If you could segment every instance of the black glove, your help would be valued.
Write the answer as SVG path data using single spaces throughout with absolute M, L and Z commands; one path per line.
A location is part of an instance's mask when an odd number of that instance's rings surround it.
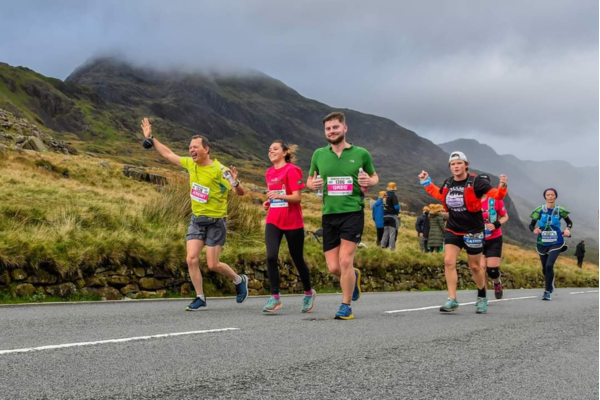
M 149 137 L 151 138 L 146 138 L 143 142 L 143 146 L 145 149 L 149 149 L 153 147 L 153 137 Z

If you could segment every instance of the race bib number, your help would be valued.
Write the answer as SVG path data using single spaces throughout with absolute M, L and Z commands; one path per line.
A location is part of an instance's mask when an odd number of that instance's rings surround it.
M 542 243 L 553 243 L 557 241 L 558 239 L 558 234 L 557 232 L 552 230 L 553 231 L 542 231 L 541 235 Z
M 467 247 L 474 249 L 475 248 L 482 248 L 484 243 L 484 235 L 483 233 L 479 233 L 477 234 L 468 234 L 463 236 L 463 239 Z
M 271 199 L 269 200 L 270 204 L 270 208 L 285 208 L 289 206 L 287 201 L 286 201 L 282 199 Z M 284 195 L 286 194 L 284 190 L 273 190 L 273 192 L 277 194 Z
M 353 191 L 353 181 L 352 177 L 328 177 L 327 182 L 328 196 L 345 196 L 352 195 Z
M 208 203 L 210 189 L 197 183 L 193 183 L 191 188 L 190 195 L 191 199 L 196 201 L 200 203 Z

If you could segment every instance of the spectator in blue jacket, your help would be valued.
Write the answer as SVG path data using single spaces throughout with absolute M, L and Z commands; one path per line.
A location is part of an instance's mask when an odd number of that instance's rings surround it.
M 397 186 L 395 182 L 389 182 L 386 191 L 386 199 L 384 203 L 384 232 L 381 243 L 381 247 L 385 248 L 389 247 L 391 250 L 395 250 L 396 240 L 400 222 L 399 217 L 400 209 L 400 205 L 396 194 Z
M 377 199 L 372 206 L 372 210 L 373 218 L 377 231 L 377 246 L 380 246 L 384 230 L 384 202 L 386 195 L 386 191 L 380 191 Z

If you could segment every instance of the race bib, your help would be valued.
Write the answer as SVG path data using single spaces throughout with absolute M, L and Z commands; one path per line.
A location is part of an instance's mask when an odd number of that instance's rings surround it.
M 286 201 L 282 199 L 271 199 L 269 200 L 270 204 L 270 208 L 284 208 L 289 206 L 287 201 Z M 272 192 L 277 193 L 275 194 L 286 195 L 285 190 L 273 190 Z
M 468 234 L 463 236 L 463 239 L 467 247 L 474 249 L 475 248 L 482 248 L 484 243 L 484 235 L 483 233 L 479 233 L 477 234 Z
M 553 243 L 557 241 L 558 239 L 558 234 L 557 232 L 552 230 L 553 231 L 542 231 L 541 236 L 542 243 Z
M 191 199 L 196 201 L 200 203 L 208 203 L 210 189 L 197 183 L 193 183 L 191 188 L 190 195 Z
M 328 177 L 327 182 L 328 196 L 345 196 L 352 195 L 353 191 L 353 181 L 352 177 Z

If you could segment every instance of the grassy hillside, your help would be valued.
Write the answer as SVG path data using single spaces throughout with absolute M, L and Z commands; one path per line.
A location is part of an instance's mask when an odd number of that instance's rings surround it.
M 122 164 L 87 155 L 71 156 L 49 153 L 4 151 L 0 157 L 0 269 L 43 270 L 62 277 L 79 277 L 92 274 L 99 268 L 120 266 L 155 266 L 184 275 L 186 271 L 184 237 L 190 212 L 186 172 L 161 169 L 152 170 L 167 176 L 171 184 L 165 187 L 135 181 L 122 175 Z M 249 191 L 248 196 L 232 198 L 229 214 L 229 234 L 223 256 L 223 261 L 235 265 L 266 260 L 263 237 L 264 211 L 251 200 L 265 200 L 260 191 Z M 404 268 L 411 272 L 413 268 L 437 268 L 444 264 L 442 254 L 421 254 L 413 228 L 415 218 L 404 214 L 396 253 L 374 247 L 375 229 L 371 219 L 367 217 L 365 242 L 370 248 L 359 250 L 356 263 L 362 268 Z M 529 276 L 541 276 L 538 258 L 534 252 L 507 245 L 502 269 L 524 288 L 531 284 Z M 587 262 L 582 270 L 578 269 L 573 258 L 561 257 L 557 264 L 558 277 L 570 286 L 598 284 L 598 266 Z M 303 201 L 307 230 L 314 230 L 320 226 L 320 199 L 307 193 Z M 326 269 L 320 245 L 307 239 L 306 256 L 310 268 Z M 281 255 L 282 259 L 290 259 L 284 244 Z M 241 172 L 242 178 L 247 170 L 243 167 Z

